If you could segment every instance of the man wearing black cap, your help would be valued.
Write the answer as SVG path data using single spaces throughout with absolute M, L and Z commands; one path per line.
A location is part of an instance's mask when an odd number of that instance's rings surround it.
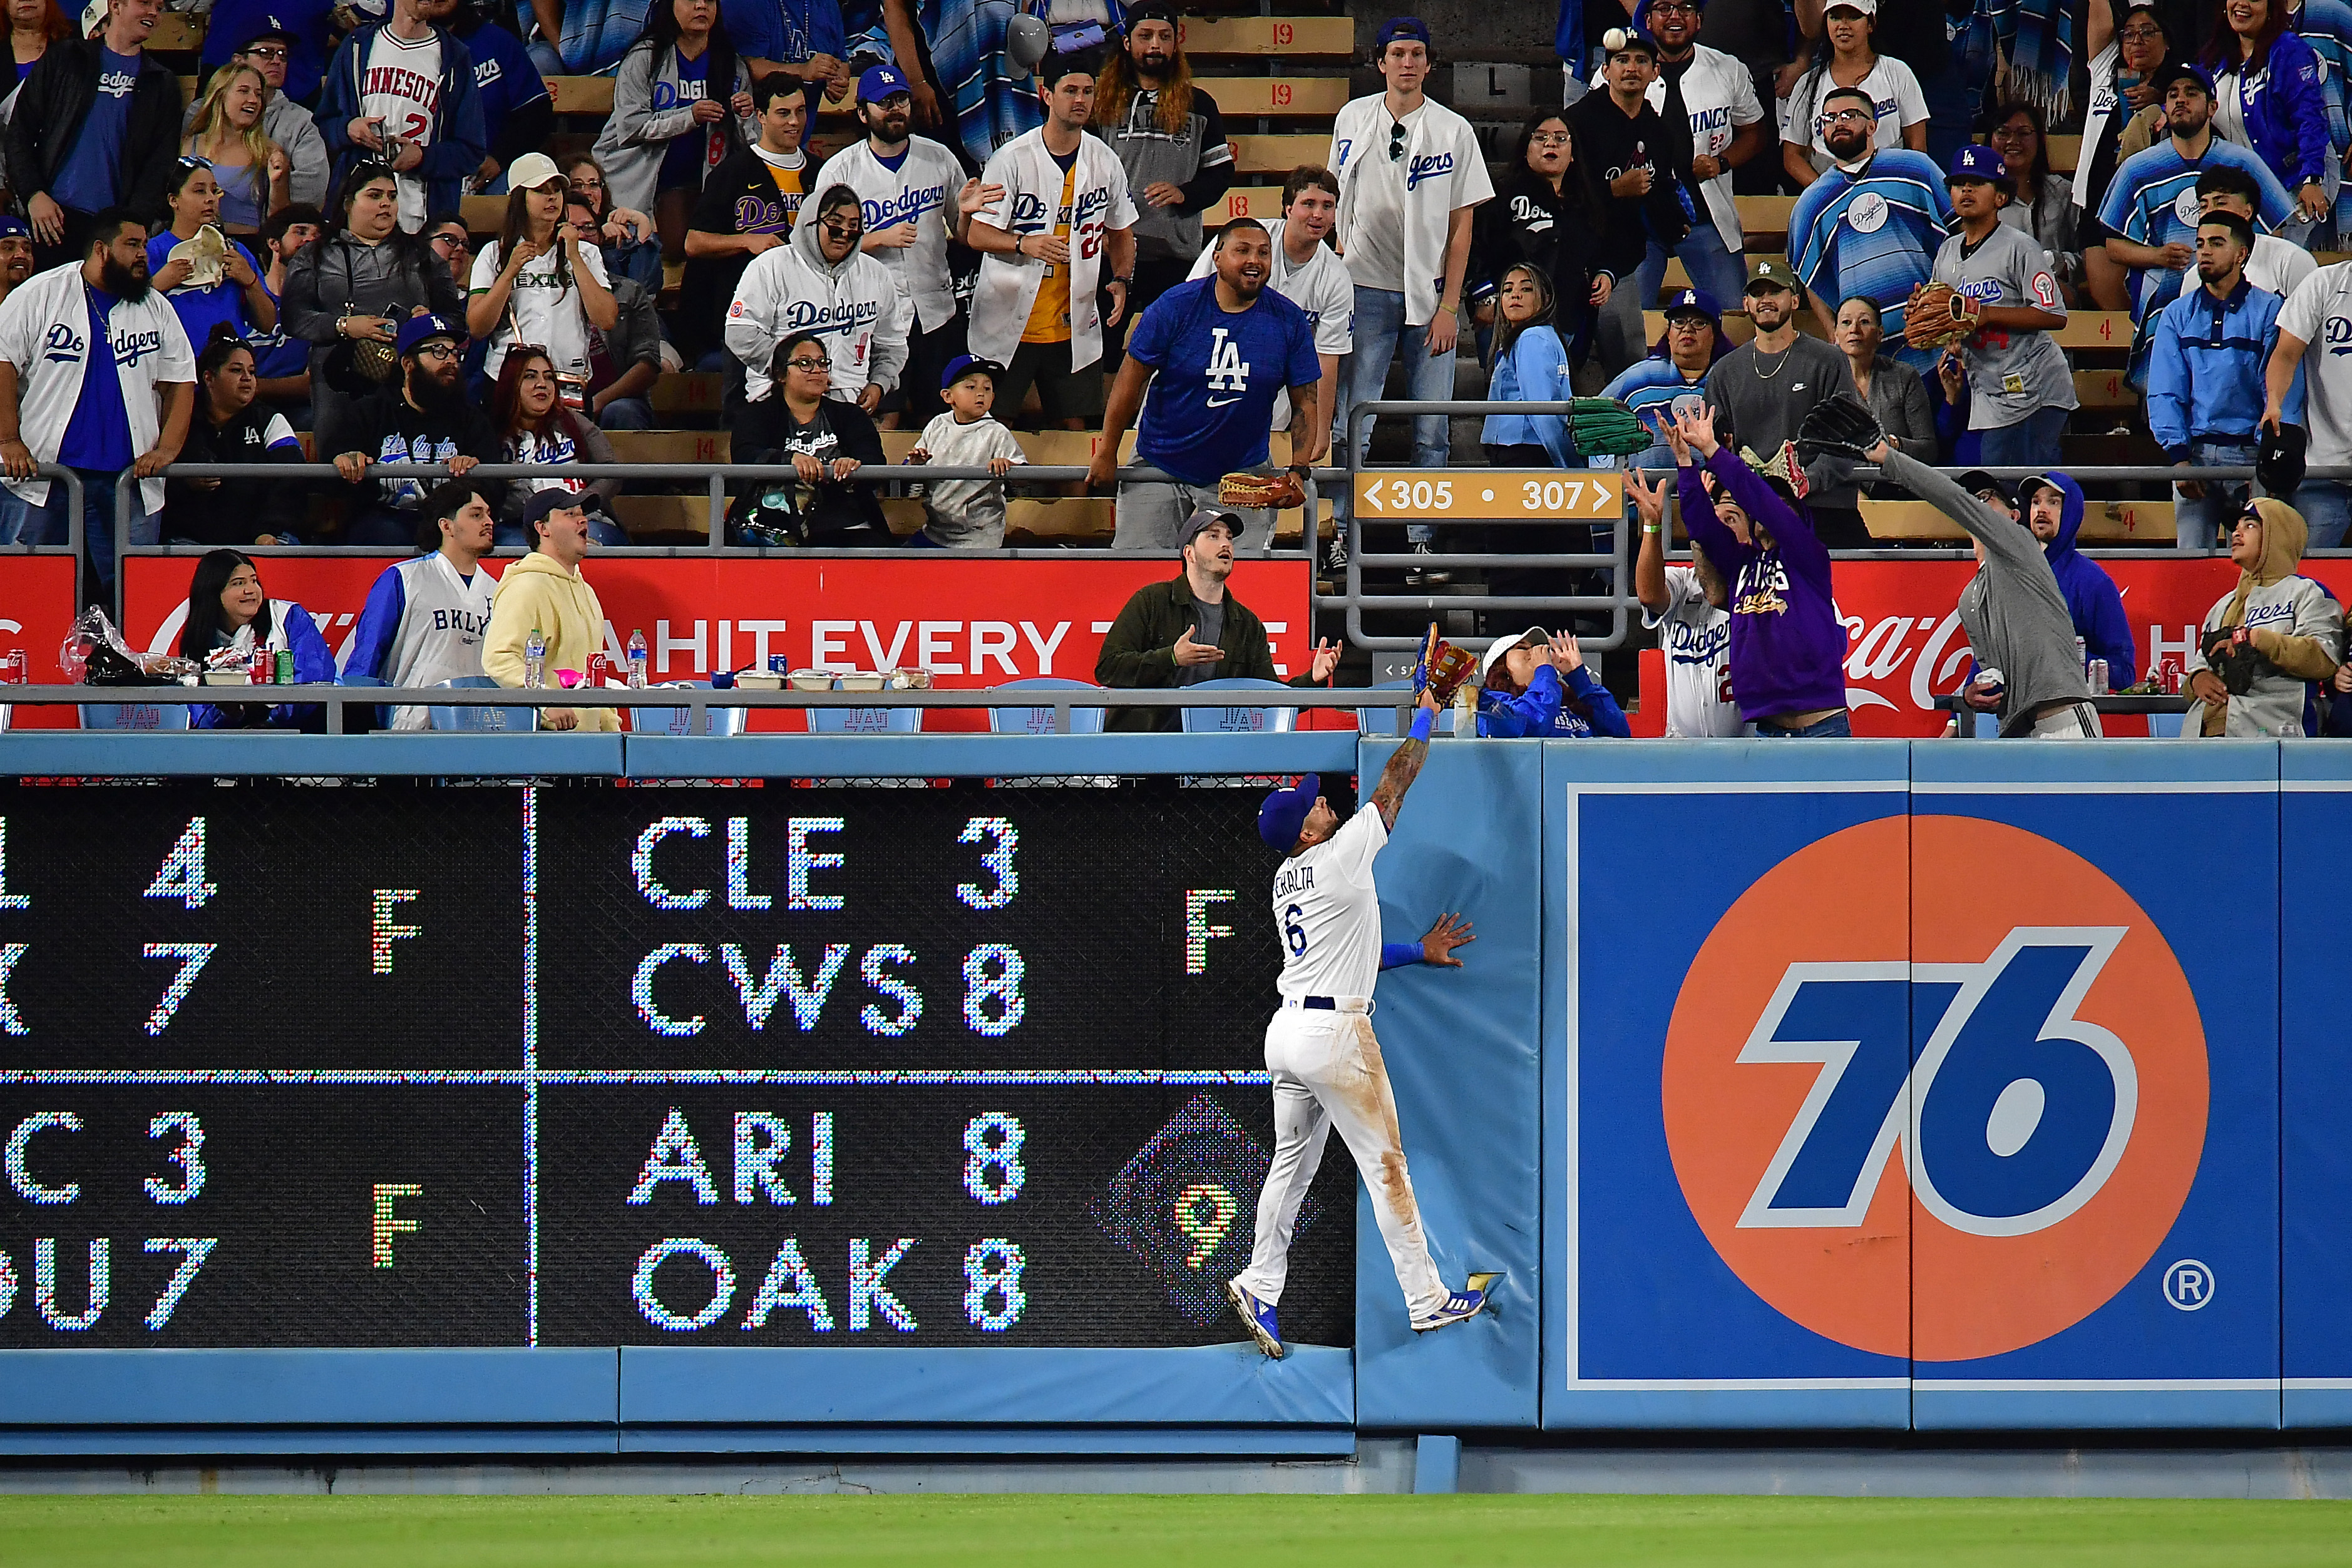
M 1128 9 L 1124 47 L 1108 61 L 1096 120 L 1128 172 L 1131 195 L 1139 214 L 1135 227 L 1138 262 L 1128 310 L 1129 321 L 1187 275 L 1202 246 L 1202 212 L 1220 202 L 1232 183 L 1234 162 L 1217 104 L 1194 80 L 1180 40 L 1177 10 L 1168 0 L 1145 0 Z M 1106 371 L 1116 374 L 1118 351 L 1107 346 Z
M 1227 1296 L 1263 1353 L 1278 1360 L 1286 1352 L 1276 1319 L 1293 1228 L 1331 1129 L 1336 1126 L 1360 1172 L 1414 1332 L 1427 1332 L 1466 1321 L 1482 1312 L 1493 1274 L 1470 1273 L 1463 1291 L 1449 1291 L 1432 1259 L 1402 1145 L 1397 1108 L 1370 1020 L 1373 988 L 1384 956 L 1373 866 L 1423 760 L 1438 704 L 1424 688 L 1411 734 L 1391 753 L 1370 800 L 1343 822 L 1321 794 L 1318 775 L 1266 796 L 1257 818 L 1262 841 L 1284 857 L 1273 879 L 1271 910 L 1282 946 L 1281 1006 L 1266 1028 L 1265 1054 L 1274 1101 L 1276 1147 L 1259 1197 L 1251 1265 L 1227 1283 Z
M 1646 97 L 1657 76 L 1655 47 L 1647 37 L 1629 27 L 1611 29 L 1603 41 L 1607 53 L 1601 78 L 1607 90 L 1589 93 L 1567 111 L 1566 120 L 1580 132 L 1593 166 L 1592 177 L 1607 187 L 1613 252 L 1646 256 L 1654 246 L 1669 253 L 1679 247 L 1691 228 L 1678 176 L 1693 162 L 1688 122 L 1667 124 Z M 1599 347 L 1606 369 L 1612 377 L 1644 356 L 1643 310 L 1651 304 L 1635 286 L 1613 290 L 1600 317 Z
M 1181 536 L 1181 573 L 1168 581 L 1148 584 L 1134 593 L 1116 619 L 1098 655 L 1095 679 L 1108 688 L 1167 689 L 1228 678 L 1279 679 L 1262 621 L 1226 591 L 1234 564 L 1233 544 L 1241 524 L 1234 514 L 1203 507 L 1192 513 Z M 1111 709 L 1105 727 L 1112 731 L 1180 730 L 1180 710 L 1171 708 Z M 1338 643 L 1327 641 L 1316 644 L 1307 671 L 1291 677 L 1288 684 L 1303 687 L 1323 683 L 1339 662 Z
M 289 188 L 293 204 L 322 207 L 326 199 L 330 168 L 329 154 L 310 110 L 286 94 L 290 61 L 302 44 L 287 21 L 278 15 L 266 12 L 246 25 L 247 37 L 226 54 L 226 61 L 254 68 L 263 78 L 266 99 L 260 130 L 286 152 L 290 163 Z M 205 101 L 200 94 L 184 110 L 181 129 L 183 139 L 192 131 Z M 215 6 L 206 33 L 208 67 L 214 30 L 236 25 Z M 316 86 L 316 67 L 313 63 L 310 83 Z
M 1815 403 L 1836 396 L 1860 402 L 1849 361 L 1837 348 L 1796 331 L 1796 312 L 1802 308 L 1802 286 L 1779 260 L 1755 262 L 1743 302 L 1756 329 L 1752 340 L 1716 362 L 1706 377 L 1706 402 L 1717 414 L 1717 429 L 1727 444 L 1769 458 L 1794 438 Z M 1872 540 L 1859 511 L 1859 492 L 1832 457 L 1823 455 L 1806 473 L 1811 487 L 1805 498 L 1816 535 L 1830 549 L 1868 549 Z
M 2252 151 L 2214 133 L 2213 85 L 2200 67 L 2172 60 L 2159 73 L 2157 85 L 2164 106 L 2167 138 L 2126 160 L 2115 172 L 2098 214 L 2108 256 L 2126 270 L 2131 313 L 2139 329 L 2134 369 L 2144 373 L 2146 344 L 2156 317 L 2182 292 L 2184 277 L 2195 260 L 2195 240 L 2201 210 L 2195 188 L 2204 167 L 2216 162 L 2235 165 L 2252 175 L 2262 193 L 2254 226 L 2273 231 L 2291 219 L 2294 206 L 2274 174 Z
M 433 481 L 412 478 L 385 478 L 372 484 L 364 478 L 370 464 L 446 464 L 450 478 L 461 477 L 478 463 L 499 460 L 499 442 L 486 414 L 465 395 L 462 364 L 467 340 L 461 326 L 446 318 L 424 314 L 402 321 L 395 342 L 402 370 L 399 382 L 352 404 L 334 428 L 320 433 L 322 450 L 339 454 L 332 460 L 343 481 L 352 488 L 346 501 L 346 545 L 404 546 L 416 538 L 415 508 Z M 505 492 L 502 483 L 485 481 L 494 510 Z

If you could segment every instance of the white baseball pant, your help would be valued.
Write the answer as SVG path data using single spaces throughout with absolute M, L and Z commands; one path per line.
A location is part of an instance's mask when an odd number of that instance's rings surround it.
M 1449 1297 L 1427 1247 L 1402 1149 L 1395 1102 L 1378 1042 L 1360 1002 L 1354 1012 L 1284 1008 L 1267 1028 L 1265 1051 L 1274 1098 L 1276 1146 L 1259 1200 L 1253 1260 L 1236 1281 L 1266 1304 L 1278 1303 L 1286 1276 L 1287 1254 L 1300 1206 L 1318 1170 L 1328 1131 L 1335 1126 L 1358 1164 L 1412 1318 L 1417 1321 L 1435 1313 Z

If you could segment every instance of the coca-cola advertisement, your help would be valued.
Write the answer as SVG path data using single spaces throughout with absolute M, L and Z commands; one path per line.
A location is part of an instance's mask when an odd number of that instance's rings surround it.
M 69 554 L 31 555 L 6 552 L 0 559 L 0 662 L 17 651 L 24 653 L 24 674 L 29 685 L 61 684 L 67 679 L 58 663 L 59 649 L 76 616 L 74 561 Z M 11 722 L 16 728 L 72 727 L 77 721 L 72 708 L 37 708 L 19 706 L 12 710 Z M 13 664 L 6 678 L 14 678 Z
M 1104 634 L 1136 588 L 1176 575 L 1176 561 L 1078 556 L 1041 560 L 959 559 L 944 552 L 882 552 L 858 559 L 591 557 L 583 570 L 605 612 L 605 653 L 623 668 L 631 632 L 644 632 L 651 682 L 709 680 L 712 672 L 769 667 L 780 656 L 791 669 L 927 669 L 940 687 L 990 686 L 1036 675 L 1092 681 Z M 260 559 L 263 587 L 272 598 L 300 602 L 342 664 L 373 582 L 396 557 L 356 552 Z M 1305 667 L 1312 646 L 1307 561 L 1293 559 L 1237 562 L 1230 585 L 1234 596 L 1264 619 L 1276 671 L 1286 675 Z M 173 647 L 183 625 L 193 557 L 132 557 L 124 563 L 124 634 L 132 646 L 159 651 Z M 925 718 L 928 728 L 984 728 L 985 714 L 936 709 Z M 802 715 L 774 711 L 753 715 L 753 729 L 804 728 Z

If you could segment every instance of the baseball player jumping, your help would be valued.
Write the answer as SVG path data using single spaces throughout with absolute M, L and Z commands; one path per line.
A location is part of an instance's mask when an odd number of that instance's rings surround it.
M 1259 831 L 1270 847 L 1289 852 L 1274 880 L 1272 907 L 1286 957 L 1278 988 L 1284 1003 L 1266 1029 L 1266 1057 L 1275 1100 L 1276 1148 L 1260 1197 L 1252 1262 L 1226 1286 L 1229 1297 L 1265 1355 L 1284 1355 L 1276 1317 L 1297 1215 L 1319 1163 L 1328 1132 L 1335 1124 L 1362 1174 L 1416 1333 L 1466 1321 L 1484 1309 L 1493 1274 L 1472 1274 L 1465 1291 L 1450 1293 L 1430 1257 L 1403 1153 L 1394 1097 L 1370 1020 L 1373 986 L 1382 960 L 1380 906 L 1371 866 L 1425 758 L 1437 699 L 1424 689 L 1411 736 L 1391 754 L 1370 801 L 1343 824 L 1319 793 L 1320 778 L 1307 774 L 1294 789 L 1275 790 L 1260 808 Z

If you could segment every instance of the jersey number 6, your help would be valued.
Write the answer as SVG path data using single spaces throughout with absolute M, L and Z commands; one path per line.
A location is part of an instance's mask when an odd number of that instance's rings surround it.
M 1297 922 L 1297 917 L 1302 912 L 1301 906 L 1294 904 L 1286 908 L 1283 925 L 1286 940 L 1293 956 L 1305 956 L 1307 946 L 1307 936 L 1303 927 Z

